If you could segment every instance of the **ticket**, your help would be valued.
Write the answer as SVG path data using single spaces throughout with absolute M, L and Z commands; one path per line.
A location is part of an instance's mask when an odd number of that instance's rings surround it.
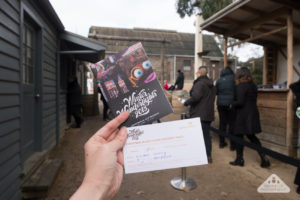
M 169 122 L 146 125 L 127 128 L 128 132 L 128 137 L 124 149 L 124 158 L 125 172 L 126 174 L 133 173 L 150 171 L 167 169 L 185 167 L 207 164 L 207 159 L 200 118 L 194 118 L 190 119 Z

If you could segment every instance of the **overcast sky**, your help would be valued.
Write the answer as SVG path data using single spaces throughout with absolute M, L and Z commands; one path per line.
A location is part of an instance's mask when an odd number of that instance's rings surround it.
M 176 0 L 50 0 L 51 3 L 65 27 L 66 30 L 79 34 L 83 36 L 87 36 L 90 27 L 93 26 L 116 27 L 121 28 L 135 28 L 133 27 L 175 30 L 179 32 L 195 33 L 195 28 L 194 24 L 195 18 L 194 16 L 190 17 L 180 18 L 176 11 L 176 5 L 175 7 Z M 260 56 L 262 49 L 255 47 L 248 47 L 248 49 L 242 48 L 244 49 L 235 50 L 234 54 L 240 57 L 240 60 L 244 61 L 258 53 Z
M 77 33 L 84 36 L 87 36 L 90 26 L 120 27 L 121 28 L 131 28 L 135 27 L 165 29 L 176 30 L 182 32 L 186 32 L 193 33 L 195 28 L 193 24 L 195 17 L 186 17 L 182 20 L 176 12 L 175 4 L 175 0 L 49 0 L 55 9 L 67 30 Z

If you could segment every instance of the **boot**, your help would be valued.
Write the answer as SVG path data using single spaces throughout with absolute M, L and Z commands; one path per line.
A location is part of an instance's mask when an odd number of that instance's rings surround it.
M 300 193 L 300 186 L 298 186 L 296 191 L 299 195 Z
M 225 142 L 220 142 L 219 147 L 219 148 L 223 148 L 227 146 L 227 143 Z
M 223 148 L 227 146 L 227 142 L 226 144 L 225 139 L 223 136 L 220 136 L 219 147 L 219 148 Z
M 244 166 L 244 162 L 243 158 L 236 158 L 236 160 L 229 163 L 230 165 L 237 166 L 242 166 L 240 167 Z
M 208 156 L 207 159 L 208 159 L 208 163 L 210 163 L 210 165 L 213 161 L 211 156 Z
M 235 146 L 231 145 L 230 146 L 230 151 L 235 151 Z
M 243 146 L 237 146 L 240 147 L 235 150 L 237 150 L 236 153 L 236 160 L 229 163 L 230 165 L 237 166 L 242 166 L 240 167 L 244 166 L 243 153 Z
M 261 166 L 262 168 L 266 168 L 270 167 L 270 163 L 266 156 L 264 155 L 266 154 L 260 153 L 259 154 L 261 158 Z

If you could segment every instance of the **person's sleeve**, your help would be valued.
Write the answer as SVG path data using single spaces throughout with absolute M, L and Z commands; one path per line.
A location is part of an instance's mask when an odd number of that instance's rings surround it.
M 298 81 L 296 82 L 291 84 L 289 87 L 294 93 L 300 92 L 300 81 Z
M 233 94 L 234 100 L 236 100 L 237 90 L 237 86 L 235 84 L 235 80 L 233 83 Z
M 203 95 L 203 85 L 199 83 L 196 83 L 193 90 L 192 95 L 189 99 L 185 101 L 184 105 L 186 106 L 191 105 L 198 103 L 201 99 Z
M 234 101 L 232 105 L 235 107 L 240 107 L 244 105 L 246 100 L 246 94 L 247 90 L 243 87 L 239 86 L 236 89 L 236 101 Z

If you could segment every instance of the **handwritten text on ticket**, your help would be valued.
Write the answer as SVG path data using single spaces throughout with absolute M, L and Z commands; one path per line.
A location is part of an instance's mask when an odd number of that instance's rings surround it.
M 124 150 L 124 157 L 125 173 L 133 173 L 150 171 L 174 168 L 184 167 L 207 164 L 207 159 L 200 119 L 199 117 L 191 119 L 168 122 L 127 128 L 128 132 L 128 138 Z

